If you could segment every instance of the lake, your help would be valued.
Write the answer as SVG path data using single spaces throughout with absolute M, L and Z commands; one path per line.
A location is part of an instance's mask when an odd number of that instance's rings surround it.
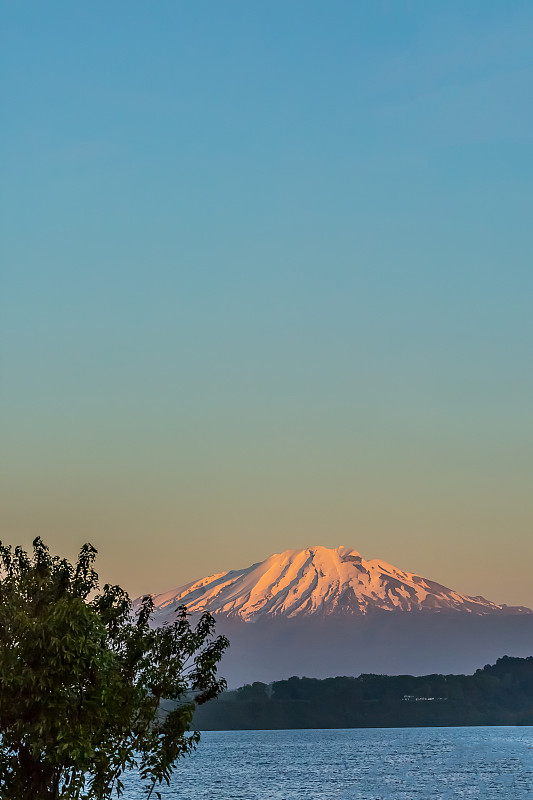
M 171 785 L 161 790 L 164 800 L 308 800 L 447 800 L 452 797 L 473 800 L 533 800 L 533 727 L 477 727 L 473 728 L 432 728 L 205 732 L 196 754 L 181 763 L 175 773 Z M 143 796 L 135 775 L 128 775 L 124 800 L 141 800 Z

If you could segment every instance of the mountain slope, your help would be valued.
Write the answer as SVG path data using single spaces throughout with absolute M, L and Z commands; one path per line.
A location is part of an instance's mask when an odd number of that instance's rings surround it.
M 210 612 L 218 617 L 254 622 L 267 618 L 351 617 L 365 615 L 372 611 L 458 611 L 475 615 L 532 614 L 528 608 L 500 606 L 479 596 L 473 597 L 461 594 L 432 581 L 399 569 L 379 559 L 365 560 L 357 551 L 342 546 L 335 549 L 316 546 L 301 550 L 286 550 L 248 568 L 211 575 L 164 594 L 154 596 L 156 611 L 153 622 L 160 625 L 171 619 L 176 608 L 184 604 L 191 613 Z

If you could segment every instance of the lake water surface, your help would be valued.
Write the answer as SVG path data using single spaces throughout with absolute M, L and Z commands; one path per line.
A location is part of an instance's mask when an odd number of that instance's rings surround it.
M 480 727 L 469 728 L 368 729 L 205 732 L 196 754 L 180 763 L 169 786 L 161 789 L 164 800 L 308 800 L 447 800 L 452 797 L 473 800 L 533 800 L 533 727 Z M 129 775 L 124 800 L 140 800 L 144 796 L 134 775 Z

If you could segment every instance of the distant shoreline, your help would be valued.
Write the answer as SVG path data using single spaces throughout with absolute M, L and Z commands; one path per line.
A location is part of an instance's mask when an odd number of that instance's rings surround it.
M 223 694 L 220 698 L 197 708 L 192 725 L 196 730 L 277 730 L 379 728 L 514 726 L 533 726 L 533 657 L 523 658 L 502 657 L 493 665 L 476 671 L 473 675 L 442 675 L 410 676 L 362 675 L 358 677 L 339 677 L 320 680 L 295 677 L 267 685 L 257 682 Z

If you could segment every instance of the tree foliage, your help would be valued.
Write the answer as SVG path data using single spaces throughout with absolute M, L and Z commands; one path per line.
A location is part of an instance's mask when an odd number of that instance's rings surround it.
M 106 584 L 101 592 L 93 565 L 97 551 L 89 544 L 83 546 L 76 564 L 52 555 L 39 537 L 33 543 L 33 554 L 0 543 L 0 794 L 3 800 L 103 800 L 122 793 L 122 773 L 137 766 L 148 796 L 161 796 L 155 787 L 168 780 L 177 761 L 195 748 L 200 734 L 188 731 L 195 706 L 217 696 L 225 687 L 224 680 L 217 678 L 217 668 L 228 641 L 223 637 L 214 637 L 214 619 L 205 613 L 193 627 L 183 607 L 178 609 L 173 623 L 158 629 L 150 628 L 153 600 L 145 596 L 134 615 L 130 598 L 120 587 Z M 171 712 L 161 712 L 161 699 L 173 700 Z

